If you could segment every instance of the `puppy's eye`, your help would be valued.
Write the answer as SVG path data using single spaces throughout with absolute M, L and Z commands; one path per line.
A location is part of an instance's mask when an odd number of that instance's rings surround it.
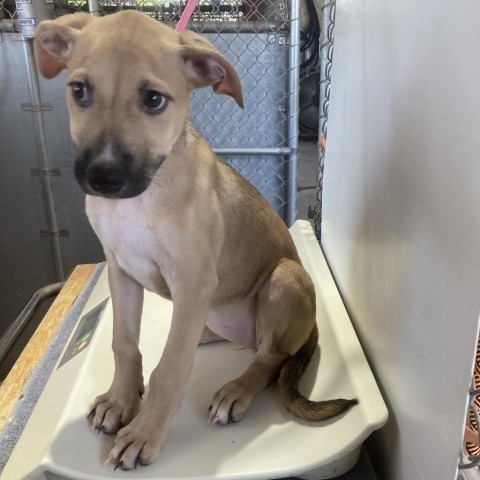
M 86 84 L 81 82 L 75 82 L 77 81 L 69 83 L 73 98 L 78 105 L 84 107 L 89 106 L 92 102 L 92 98 L 91 91 L 90 87 Z
M 154 114 L 158 114 L 164 111 L 167 106 L 168 102 L 168 98 L 163 94 L 157 91 L 152 90 L 148 90 L 143 93 L 142 104 L 143 108 L 147 113 Z

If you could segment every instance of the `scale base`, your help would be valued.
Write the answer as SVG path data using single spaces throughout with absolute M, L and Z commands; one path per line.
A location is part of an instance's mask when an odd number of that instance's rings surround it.
M 87 418 L 92 399 L 109 388 L 113 373 L 113 356 L 110 348 L 113 316 L 109 295 L 106 269 L 100 276 L 62 358 L 50 377 L 26 427 L 1 476 L 1 480 L 40 479 L 96 480 L 129 478 L 154 480 L 267 479 L 295 476 L 308 480 L 333 478 L 347 472 L 358 461 L 362 443 L 372 431 L 382 426 L 387 420 L 387 411 L 310 224 L 300 220 L 292 227 L 291 232 L 303 263 L 315 283 L 317 295 L 317 319 L 321 351 L 318 347 L 299 385 L 303 394 L 312 399 L 359 398 L 359 404 L 337 418 L 315 424 L 296 419 L 283 409 L 274 384 L 259 394 L 241 421 L 227 426 L 211 425 L 208 421 L 208 407 L 214 392 L 227 382 L 242 374 L 254 357 L 254 350 L 241 348 L 228 342 L 219 342 L 198 347 L 193 370 L 183 402 L 173 421 L 167 443 L 154 463 L 131 472 L 115 471 L 104 463 L 114 442 L 114 436 L 96 435 L 89 430 Z M 144 376 L 147 380 L 160 359 L 169 329 L 172 310 L 172 303 L 146 291 L 140 343 L 144 364 Z

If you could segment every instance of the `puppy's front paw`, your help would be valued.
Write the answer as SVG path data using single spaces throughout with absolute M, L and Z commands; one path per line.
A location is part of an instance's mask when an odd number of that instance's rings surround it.
M 109 434 L 115 434 L 123 427 L 132 421 L 139 411 L 141 397 L 144 392 L 143 385 L 138 391 L 132 390 L 124 391 L 120 393 L 113 385 L 109 391 L 95 399 L 94 404 L 88 416 L 88 419 L 91 426 L 97 433 L 102 432 Z
M 253 398 L 252 392 L 239 381 L 233 381 L 228 383 L 218 391 L 214 395 L 209 411 L 209 422 L 215 424 L 220 424 L 225 425 L 229 423 L 240 421 L 246 411 L 250 405 Z
M 118 468 L 126 471 L 134 469 L 139 465 L 148 465 L 156 459 L 167 438 L 167 430 L 164 425 L 154 420 L 142 412 L 136 417 L 125 427 L 120 430 L 117 435 L 114 446 L 108 458 L 107 463 L 114 466 L 116 471 Z

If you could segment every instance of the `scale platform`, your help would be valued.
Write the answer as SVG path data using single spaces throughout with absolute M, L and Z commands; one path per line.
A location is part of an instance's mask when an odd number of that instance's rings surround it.
M 223 342 L 199 346 L 185 398 L 172 423 L 168 442 L 154 463 L 131 472 L 115 471 L 105 463 L 115 437 L 91 432 L 86 419 L 93 398 L 108 389 L 113 373 L 113 357 L 111 349 L 112 315 L 106 268 L 101 274 L 88 300 L 81 316 L 1 476 L 2 480 L 31 480 L 166 479 L 200 480 L 213 479 L 271 479 L 294 476 L 309 480 L 334 478 L 348 471 L 357 461 L 362 443 L 375 430 L 387 421 L 387 410 L 310 224 L 305 221 L 299 221 L 290 229 L 303 263 L 315 283 L 317 295 L 319 346 L 300 384 L 301 393 L 313 399 L 358 398 L 360 403 L 338 418 L 316 424 L 300 421 L 288 413 L 281 404 L 275 386 L 271 386 L 257 396 L 242 421 L 225 426 L 208 424 L 208 409 L 213 393 L 225 383 L 241 374 L 254 357 L 254 351 Z M 151 372 L 159 361 L 169 329 L 172 309 L 172 303 L 146 291 L 140 345 L 144 362 L 144 377 L 147 382 Z

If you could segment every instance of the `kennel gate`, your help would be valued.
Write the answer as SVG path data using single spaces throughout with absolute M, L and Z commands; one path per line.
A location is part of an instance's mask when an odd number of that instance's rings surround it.
M 192 17 L 188 27 L 206 36 L 233 63 L 239 72 L 244 90 L 245 110 L 241 110 L 228 98 L 214 95 L 207 89 L 195 91 L 192 99 L 191 110 L 194 123 L 218 153 L 234 166 L 260 190 L 289 225 L 296 219 L 296 178 L 298 135 L 298 114 L 300 13 L 299 0 L 201 0 Z M 187 3 L 164 0 L 70 0 L 54 3 L 54 16 L 80 11 L 89 11 L 95 15 L 106 15 L 125 9 L 135 9 L 174 27 Z M 21 18 L 23 0 L 17 0 L 17 8 L 13 4 L 13 0 L 0 0 L 0 18 L 4 17 L 4 29 L 22 29 L 22 23 L 32 19 Z
M 74 153 L 68 127 L 69 120 L 64 95 L 66 72 L 47 82 L 36 70 L 31 42 L 22 37 L 21 14 L 23 0 L 0 0 L 0 95 L 2 99 L 0 121 L 0 190 L 2 194 L 0 217 L 6 219 L 1 228 L 0 247 L 4 275 L 0 281 L 0 303 L 4 307 L 0 315 L 0 336 L 4 332 L 34 291 L 47 284 L 62 280 L 77 264 L 97 262 L 103 258 L 101 247 L 88 224 L 83 207 L 83 193 L 76 187 L 73 172 Z M 238 69 L 244 89 L 245 109 L 241 110 L 232 99 L 212 93 L 211 89 L 196 90 L 192 96 L 191 110 L 194 123 L 218 153 L 252 182 L 271 203 L 289 226 L 296 218 L 296 185 L 298 130 L 299 47 L 300 37 L 299 0 L 200 0 L 188 27 L 204 35 L 217 46 Z M 122 9 L 137 9 L 174 27 L 187 2 L 163 0 L 75 0 L 50 2 L 52 17 L 83 10 L 98 15 L 110 14 Z

